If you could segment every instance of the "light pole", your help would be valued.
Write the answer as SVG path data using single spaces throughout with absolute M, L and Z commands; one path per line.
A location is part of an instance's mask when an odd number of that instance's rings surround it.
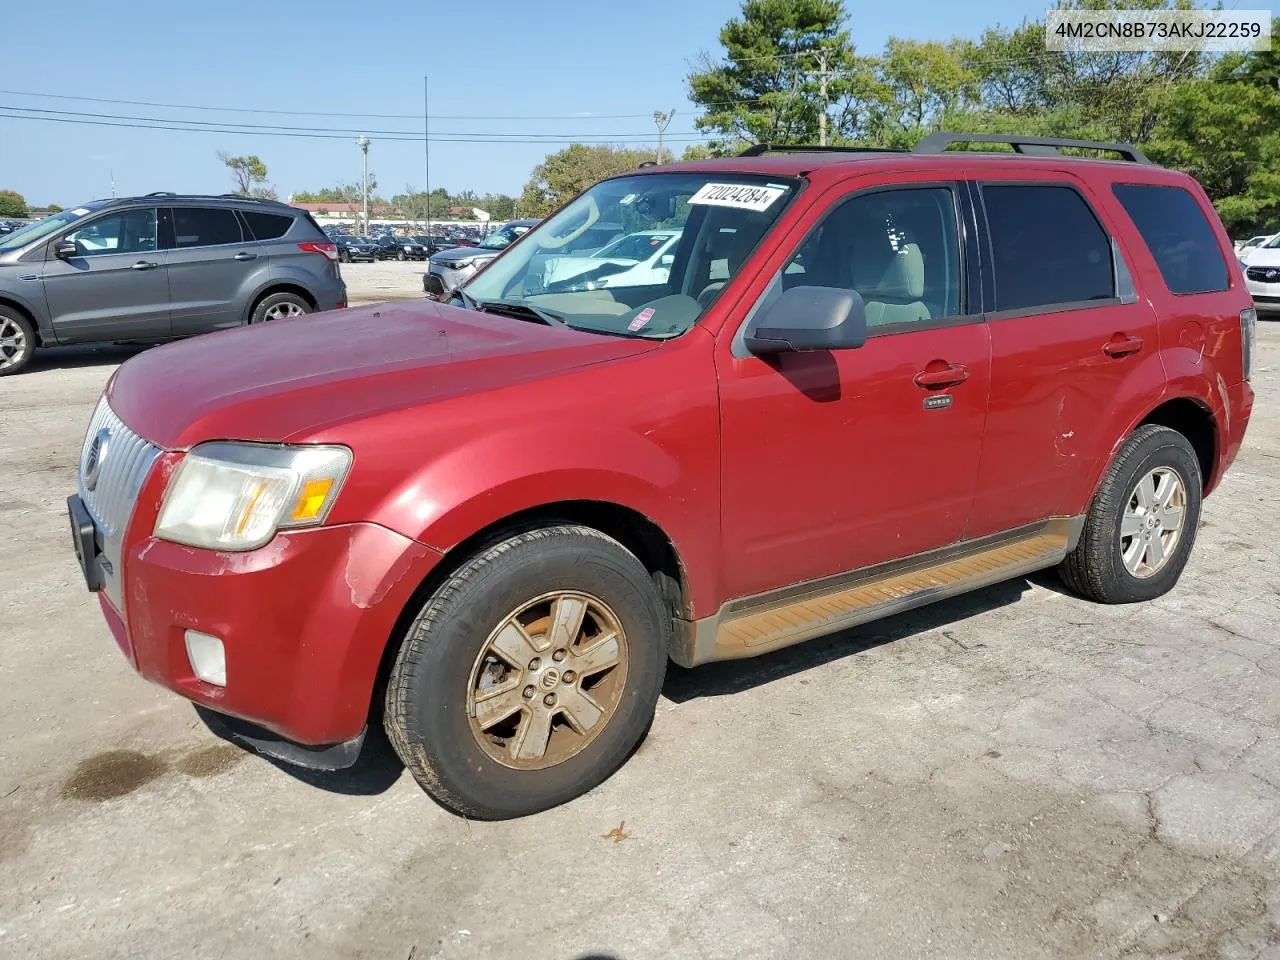
M 368 167 L 368 153 L 371 139 L 362 135 L 354 141 L 361 148 L 363 155 L 363 178 L 362 182 L 363 204 L 363 235 L 367 238 L 369 227 Z

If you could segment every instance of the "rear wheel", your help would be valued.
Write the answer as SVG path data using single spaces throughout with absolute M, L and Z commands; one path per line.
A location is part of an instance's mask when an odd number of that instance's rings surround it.
M 503 540 L 474 557 L 441 585 L 418 614 L 396 658 L 387 692 L 385 724 L 397 752 L 423 788 L 441 803 L 471 818 L 498 819 L 526 815 L 560 804 L 589 791 L 615 771 L 642 739 L 650 725 L 665 671 L 671 621 L 645 568 L 621 544 L 588 527 L 565 525 L 531 531 Z
M 340 250 L 339 256 L 341 261 L 347 263 L 351 263 L 352 259 L 349 251 L 345 249 Z
M 408 255 L 402 250 L 397 252 L 397 260 L 402 262 L 406 260 Z
M 0 376 L 11 375 L 20 372 L 27 366 L 36 347 L 36 335 L 32 323 L 24 316 L 10 309 L 0 308 Z
M 311 312 L 312 308 L 308 302 L 296 294 L 285 292 L 280 292 L 265 297 L 256 307 L 251 318 L 251 323 L 262 323 L 277 320 L 293 318 Z
M 1063 580 L 1074 592 L 1103 603 L 1125 603 L 1149 600 L 1167 593 L 1178 581 L 1193 546 L 1199 522 L 1203 487 L 1198 456 L 1186 437 L 1170 428 L 1147 424 L 1137 429 L 1120 449 L 1090 507 L 1080 541 L 1059 568 Z

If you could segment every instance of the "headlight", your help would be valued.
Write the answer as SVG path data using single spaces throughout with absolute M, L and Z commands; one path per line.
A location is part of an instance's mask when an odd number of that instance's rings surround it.
M 315 525 L 323 522 L 353 461 L 350 449 L 336 446 L 273 446 L 245 443 L 215 442 L 198 445 L 187 454 L 169 485 L 153 534 L 159 538 L 198 547 L 228 551 L 253 550 L 268 542 L 279 529 Z
M 475 258 L 457 261 L 443 265 L 449 269 L 458 270 L 467 268 L 473 265 Z

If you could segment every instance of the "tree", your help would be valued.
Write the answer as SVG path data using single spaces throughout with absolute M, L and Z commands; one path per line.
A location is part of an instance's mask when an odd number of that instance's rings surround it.
M 848 32 L 841 28 L 846 16 L 843 0 L 742 0 L 741 15 L 727 22 L 718 35 L 726 58 L 720 63 L 704 52 L 697 68 L 688 78 L 691 100 L 706 112 L 695 121 L 698 128 L 714 132 L 724 139 L 721 150 L 734 144 L 818 142 L 821 115 L 834 103 L 846 126 L 861 119 L 860 111 L 847 101 L 867 80 L 865 65 L 857 60 Z M 821 97 L 823 74 L 826 78 L 826 102 Z
M 48 204 L 45 209 L 48 214 L 54 214 L 60 212 L 62 212 L 64 208 L 62 206 L 55 204 Z
M 574 144 L 565 149 L 547 156 L 542 163 L 534 168 L 520 198 L 519 207 L 521 214 L 527 217 L 542 217 L 601 179 L 635 169 L 640 163 L 654 160 L 653 148 L 617 148 L 606 145 L 591 146 Z
M 294 202 L 308 203 L 331 202 L 336 203 L 359 204 L 363 203 L 363 183 L 356 181 L 322 189 L 317 191 L 300 191 L 291 195 Z M 369 171 L 368 182 L 370 207 L 386 205 L 386 201 L 377 195 L 377 180 L 375 172 Z
M 5 190 L 0 190 L 0 216 L 9 217 L 27 217 L 29 213 L 28 205 L 24 197 L 15 191 Z
M 230 171 L 237 185 L 236 193 L 242 196 L 258 196 L 268 192 L 273 199 L 274 192 L 267 183 L 267 166 L 255 155 L 239 157 L 234 157 L 223 151 L 219 151 L 217 156 Z

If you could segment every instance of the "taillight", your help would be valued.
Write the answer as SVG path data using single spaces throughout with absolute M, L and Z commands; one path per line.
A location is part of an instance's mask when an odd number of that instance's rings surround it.
M 319 254 L 324 256 L 328 259 L 336 262 L 338 259 L 338 253 L 337 244 L 330 242 L 301 242 L 296 245 L 303 252 Z
M 1256 309 L 1251 307 L 1241 311 L 1239 315 L 1242 349 L 1242 371 L 1244 380 L 1250 380 L 1252 357 L 1255 345 L 1256 327 Z

